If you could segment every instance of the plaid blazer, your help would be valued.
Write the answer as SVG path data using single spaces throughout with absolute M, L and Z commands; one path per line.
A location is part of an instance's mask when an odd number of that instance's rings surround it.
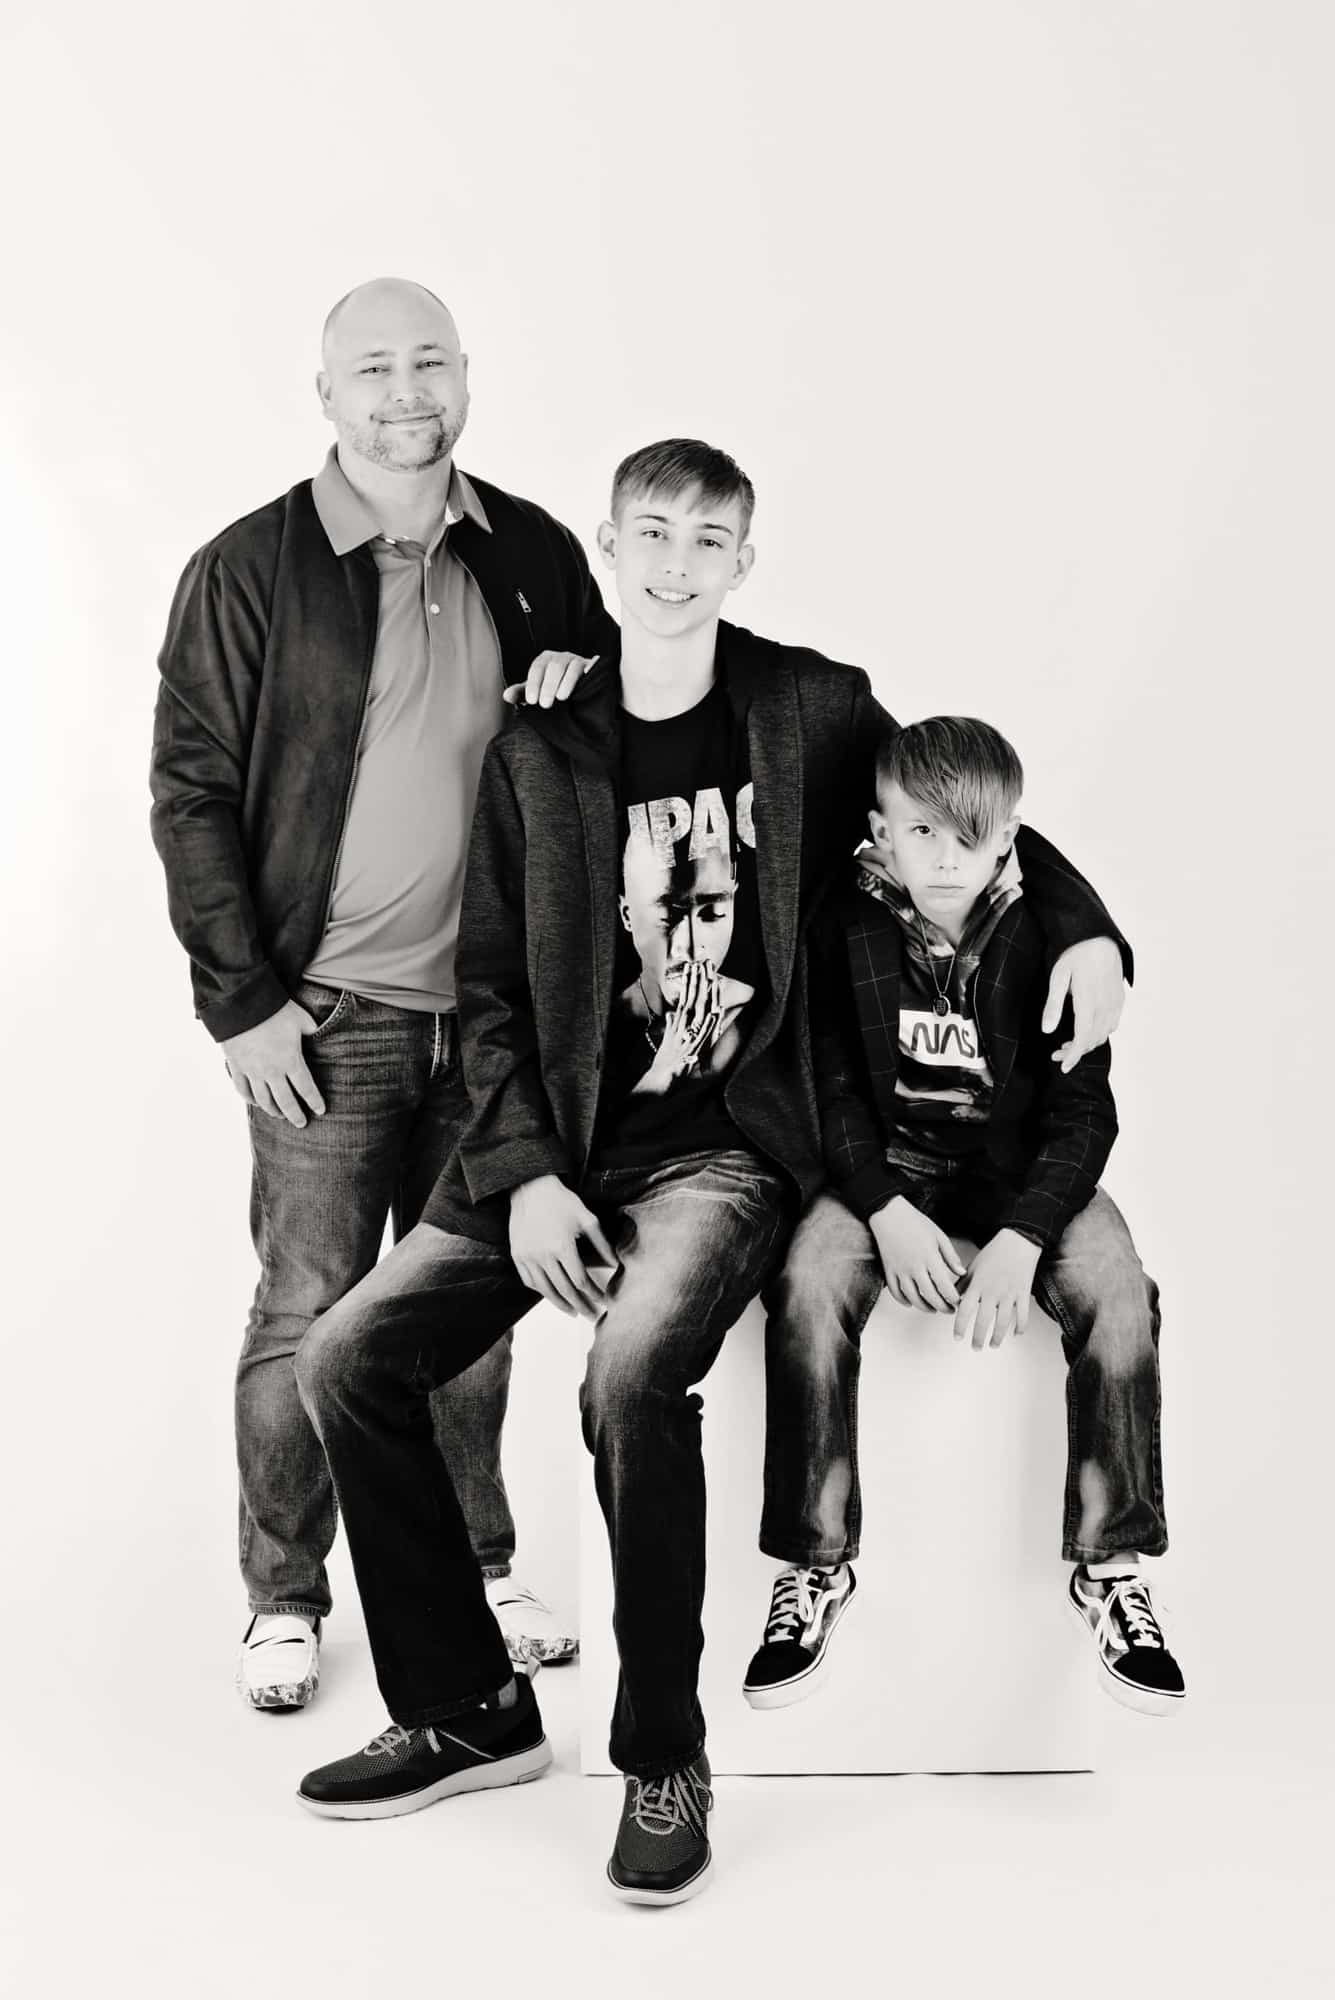
M 1040 1030 L 1052 955 L 1031 907 L 1021 897 L 1003 913 L 975 974 L 972 999 L 983 1049 L 994 1078 L 994 1098 L 986 1135 L 986 1159 L 1014 1191 L 1001 1222 L 1046 1249 L 1052 1247 L 1095 1191 L 1117 1132 L 1108 1046 L 1091 1051 L 1065 1076 L 1050 1055 L 1070 1034 L 1070 1008 L 1052 1036 Z M 914 1177 L 886 1160 L 886 1146 L 898 1119 L 899 1019 L 903 956 L 902 932 L 893 912 L 851 882 L 838 884 L 814 919 L 809 939 L 812 1045 L 824 1156 L 833 1186 L 863 1220 L 897 1195 L 914 1197 Z

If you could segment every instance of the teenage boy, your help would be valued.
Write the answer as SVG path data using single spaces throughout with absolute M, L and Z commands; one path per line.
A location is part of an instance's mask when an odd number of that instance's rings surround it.
M 698 442 L 676 440 L 637 451 L 619 466 L 599 545 L 621 597 L 621 649 L 582 680 L 564 707 L 532 707 L 488 749 L 474 822 L 460 935 L 460 1015 L 473 1116 L 416 1229 L 306 1336 L 297 1378 L 332 1467 L 391 1727 L 359 1753 L 306 1775 L 299 1796 L 329 1816 L 378 1817 L 537 1775 L 550 1759 L 529 1680 L 514 1680 L 473 1564 L 449 1472 L 430 1445 L 427 1398 L 540 1298 L 594 1319 L 581 1411 L 611 1543 L 620 1674 L 610 1753 L 628 1779 L 608 1879 L 626 1899 L 671 1904 L 696 1893 L 709 1871 L 710 1781 L 697 1688 L 705 1562 L 699 1383 L 730 1326 L 779 1260 L 798 1206 L 822 1181 L 798 947 L 805 912 L 856 827 L 851 807 L 888 721 L 862 673 L 719 622 L 723 602 L 751 570 L 752 486 L 729 457 Z M 1094 989 L 1121 969 L 1106 911 L 1059 857 L 1032 835 L 1026 857 L 1063 939 L 1082 937 Z
M 826 1162 L 833 1188 L 807 1211 L 768 1303 L 769 1429 L 763 1545 L 782 1559 L 804 1531 L 813 1554 L 776 1581 L 770 1624 L 744 1684 L 753 1707 L 779 1706 L 811 1692 L 828 1663 L 828 1641 L 849 1594 L 860 1519 L 854 1424 L 860 1334 L 883 1284 L 900 1303 L 954 1316 L 954 1335 L 980 1349 L 1025 1331 L 1032 1291 L 1060 1327 L 1066 1356 L 1069 1454 L 1062 1536 L 1070 1605 L 1093 1638 L 1104 1688 L 1143 1713 L 1170 1713 L 1184 1698 L 1183 1676 L 1169 1649 L 1140 1560 L 1167 1548 L 1161 1468 L 1158 1298 L 1117 1209 L 1098 1183 L 1117 1130 L 1106 1045 L 1070 1069 L 1058 1063 L 1043 1018 L 1046 950 L 1016 850 L 1023 770 L 1011 746 L 984 722 L 938 716 L 886 737 L 878 759 L 871 838 L 816 919 L 811 940 L 813 1045 Z M 982 1245 L 966 1269 L 952 1245 L 952 1232 Z

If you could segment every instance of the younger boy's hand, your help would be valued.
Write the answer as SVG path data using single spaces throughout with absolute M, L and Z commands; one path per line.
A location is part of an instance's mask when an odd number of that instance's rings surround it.
M 533 662 L 525 680 L 506 687 L 503 691 L 502 700 L 511 707 L 520 704 L 550 708 L 555 702 L 567 700 L 584 674 L 590 670 L 600 656 L 584 657 L 568 652 L 548 650 L 538 655 Z
M 955 1280 L 964 1275 L 964 1268 L 948 1235 L 903 1196 L 897 1196 L 871 1216 L 870 1224 L 890 1294 L 901 1304 L 934 1312 L 954 1312 L 959 1301 Z
M 974 1350 L 1001 1345 L 1008 1333 L 1023 1334 L 1026 1329 L 1034 1274 L 1041 1254 L 1039 1247 L 1013 1230 L 1003 1228 L 978 1252 L 969 1269 L 968 1281 L 955 1316 L 954 1338 L 961 1340 L 971 1337 Z

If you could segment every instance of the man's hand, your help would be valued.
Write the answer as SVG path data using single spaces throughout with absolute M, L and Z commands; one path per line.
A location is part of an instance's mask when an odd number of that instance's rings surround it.
M 1120 950 L 1112 939 L 1100 936 L 1069 947 L 1054 964 L 1041 1026 L 1045 1034 L 1054 1033 L 1059 1026 L 1068 992 L 1072 1003 L 1074 1018 L 1073 1038 L 1052 1053 L 1052 1061 L 1060 1062 L 1063 1074 L 1069 1072 L 1085 1054 L 1108 1040 L 1120 1024 L 1125 998 L 1125 984 Z
M 870 1217 L 870 1227 L 879 1252 L 888 1290 L 899 1303 L 936 1312 L 953 1312 L 959 1300 L 954 1279 L 964 1276 L 964 1268 L 948 1235 L 904 1197 L 897 1196 Z
M 1003 1228 L 978 1252 L 969 1269 L 968 1280 L 955 1317 L 954 1335 L 958 1341 L 971 1337 L 975 1351 L 989 1345 L 1000 1346 L 1010 1331 L 1020 1336 L 1026 1330 L 1034 1275 L 1041 1253 L 1038 1247 L 1016 1232 Z
M 548 650 L 539 654 L 532 664 L 525 680 L 505 687 L 502 701 L 513 706 L 523 701 L 526 705 L 550 708 L 555 702 L 567 700 L 584 674 L 590 670 L 600 656 L 584 657 L 568 652 Z
M 544 1175 L 515 1189 L 510 1197 L 510 1254 L 523 1284 L 567 1313 L 596 1318 L 618 1260 L 595 1214 L 555 1175 Z M 587 1268 L 579 1248 L 579 1237 L 589 1240 L 601 1261 L 612 1269 L 600 1275 Z
M 307 1124 L 306 1107 L 317 1116 L 324 1115 L 325 1103 L 308 1068 L 302 1047 L 302 1038 L 315 1032 L 317 1024 L 309 1013 L 291 999 L 278 1011 L 260 1024 L 220 1043 L 230 1077 L 242 1098 L 270 1116 L 282 1116 L 299 1129 Z

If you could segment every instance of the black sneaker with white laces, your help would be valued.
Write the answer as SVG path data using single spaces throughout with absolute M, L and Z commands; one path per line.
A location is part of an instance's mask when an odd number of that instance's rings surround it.
M 625 1901 L 651 1905 L 671 1905 L 694 1897 L 706 1884 L 712 1863 L 707 1824 L 713 1801 L 709 1763 L 703 1751 L 693 1763 L 676 1771 L 647 1779 L 627 1776 L 620 1824 L 606 1874 L 614 1892 Z
M 515 1679 L 516 1698 L 506 1707 L 497 1696 L 484 1706 L 435 1725 L 409 1728 L 394 1723 L 357 1753 L 307 1773 L 298 1790 L 298 1800 L 318 1815 L 349 1819 L 375 1819 L 409 1813 L 456 1794 L 522 1783 L 541 1776 L 553 1762 L 530 1680 L 522 1674 Z
M 774 1583 L 770 1611 L 762 1643 L 749 1664 L 743 1683 L 744 1698 L 756 1709 L 778 1708 L 804 1699 L 818 1688 L 828 1671 L 828 1648 L 835 1628 L 856 1591 L 856 1577 L 847 1562 L 835 1568 L 790 1566 L 780 1571 Z
M 1167 1714 L 1179 1708 L 1185 1697 L 1184 1675 L 1168 1647 L 1147 1581 L 1137 1567 L 1123 1567 L 1108 1563 L 1074 1567 L 1068 1587 L 1068 1601 L 1085 1628 L 1092 1633 L 1099 1656 L 1101 1682 L 1109 1694 L 1124 1705 L 1144 1714 Z

